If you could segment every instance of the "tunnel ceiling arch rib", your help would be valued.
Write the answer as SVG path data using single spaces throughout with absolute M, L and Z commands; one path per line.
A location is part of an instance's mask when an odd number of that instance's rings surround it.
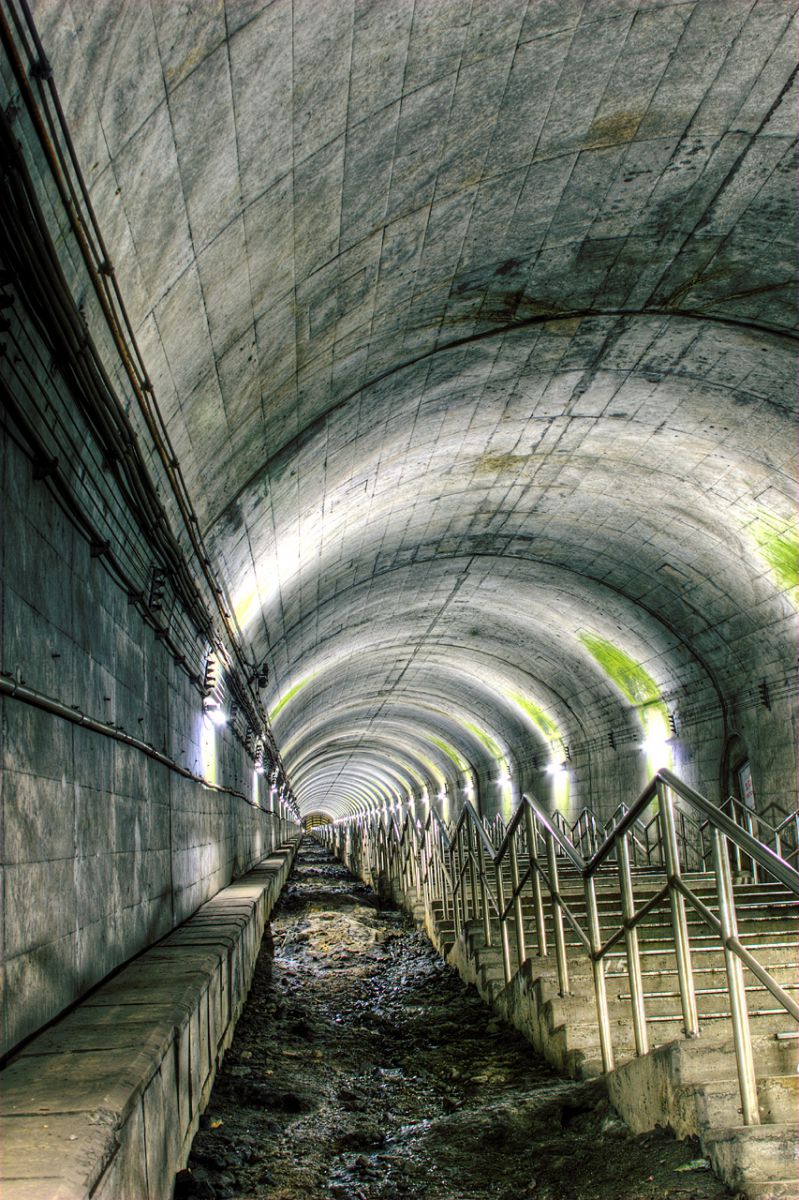
M 521 763 L 535 746 L 578 743 L 589 757 L 581 778 L 586 803 L 597 785 L 598 756 L 653 703 L 716 756 L 750 690 L 786 695 L 796 616 L 795 452 L 795 5 L 786 3 L 572 4 L 391 0 L 381 8 L 306 0 L 178 6 L 102 2 L 41 7 L 37 15 L 156 395 L 245 645 L 272 666 L 268 706 L 303 811 L 342 813 L 421 782 L 491 771 L 484 733 Z

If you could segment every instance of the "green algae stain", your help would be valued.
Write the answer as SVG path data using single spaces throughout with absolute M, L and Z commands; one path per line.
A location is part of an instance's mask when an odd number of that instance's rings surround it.
M 476 725 L 464 720 L 463 724 L 485 747 L 495 760 L 504 762 L 504 755 L 497 743 L 484 731 Z
M 793 593 L 799 586 L 799 530 L 779 518 L 767 509 L 759 508 L 750 529 L 761 555 L 771 569 L 778 583 L 783 590 Z
M 456 750 L 445 741 L 434 736 L 430 739 L 455 765 L 461 771 L 468 770 L 468 764 Z
M 632 704 L 639 706 L 660 702 L 660 694 L 657 684 L 641 665 L 625 652 L 608 640 L 588 631 L 581 631 L 579 638 L 585 648 L 589 651 L 606 674 Z
M 511 692 L 508 697 L 518 705 L 531 721 L 550 742 L 560 739 L 560 730 L 554 721 L 546 714 L 542 708 L 521 694 Z
M 269 713 L 269 718 L 270 722 L 274 720 L 293 697 L 309 683 L 311 682 L 313 676 L 308 676 L 293 687 L 283 696 Z
M 668 710 L 661 696 L 657 685 L 648 672 L 630 656 L 610 641 L 588 631 L 584 631 L 579 634 L 580 641 L 589 651 L 608 677 L 632 704 L 637 707 L 644 733 L 644 744 L 650 776 L 654 774 L 661 766 L 672 767 Z
M 416 759 L 418 760 L 437 786 L 442 787 L 445 781 L 439 767 L 427 756 L 417 749 L 414 751 Z

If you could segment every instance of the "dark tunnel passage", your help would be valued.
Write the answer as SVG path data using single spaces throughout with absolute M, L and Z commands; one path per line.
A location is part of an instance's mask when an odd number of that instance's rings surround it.
M 610 1108 L 603 1082 L 565 1080 L 514 1030 L 494 1016 L 475 991 L 445 964 L 407 917 L 350 874 L 328 851 L 306 837 L 272 920 L 248 999 L 184 1171 L 178 1176 L 174 1200 L 255 1200 L 390 1200 L 401 1197 L 445 1200 L 720 1200 L 729 1194 L 711 1172 L 695 1138 L 679 1142 L 663 1131 L 634 1135 Z

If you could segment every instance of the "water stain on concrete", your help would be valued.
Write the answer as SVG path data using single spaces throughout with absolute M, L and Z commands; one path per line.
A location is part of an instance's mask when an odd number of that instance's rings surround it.
M 635 136 L 645 113 L 640 111 L 630 110 L 621 110 L 595 119 L 589 129 L 583 144 L 586 149 L 595 149 L 631 141 Z

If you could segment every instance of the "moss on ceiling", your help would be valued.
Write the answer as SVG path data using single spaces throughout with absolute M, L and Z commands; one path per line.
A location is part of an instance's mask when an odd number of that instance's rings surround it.
M 639 706 L 660 702 L 660 692 L 658 686 L 643 666 L 624 651 L 609 640 L 589 631 L 581 631 L 578 636 L 582 644 L 591 654 L 607 676 L 632 704 Z

